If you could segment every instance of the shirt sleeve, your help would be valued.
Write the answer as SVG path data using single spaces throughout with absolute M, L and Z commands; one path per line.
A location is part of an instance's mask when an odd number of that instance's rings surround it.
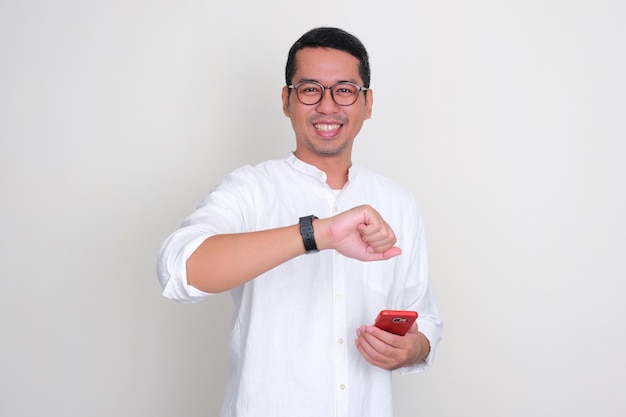
M 199 290 L 187 283 L 186 265 L 186 261 L 197 248 L 208 236 L 200 235 L 184 239 L 183 235 L 189 235 L 189 233 L 174 233 L 166 240 L 161 249 L 157 266 L 157 274 L 160 282 L 163 288 L 163 296 L 183 304 L 187 304 L 199 302 L 210 294 Z
M 422 372 L 430 368 L 434 363 L 437 347 L 441 339 L 441 335 L 442 323 L 440 318 L 433 320 L 432 319 L 426 320 L 422 320 L 422 322 L 417 324 L 419 331 L 424 334 L 429 341 L 430 345 L 430 352 L 422 362 L 411 366 L 400 368 L 397 370 L 400 374 L 405 375 L 415 373 Z
M 256 189 L 254 179 L 250 173 L 250 167 L 242 167 L 223 178 L 200 203 L 194 212 L 185 219 L 180 228 L 171 234 L 164 242 L 160 249 L 157 264 L 157 275 L 163 289 L 163 296 L 183 304 L 195 303 L 205 298 L 210 294 L 197 289 L 188 283 L 186 271 L 186 263 L 188 259 L 201 244 L 208 238 L 217 234 L 241 232 L 250 227 L 246 222 L 254 211 L 254 204 Z
M 416 224 L 409 224 L 410 230 L 403 230 L 410 236 L 415 236 L 414 242 L 407 271 L 408 277 L 402 304 L 406 309 L 418 311 L 419 316 L 417 320 L 418 330 L 426 336 L 430 344 L 430 351 L 424 361 L 415 365 L 398 369 L 399 374 L 409 374 L 424 371 L 431 367 L 434 361 L 437 347 L 442 337 L 442 330 L 443 324 L 431 283 L 429 271 L 425 232 L 420 210 L 416 207 Z

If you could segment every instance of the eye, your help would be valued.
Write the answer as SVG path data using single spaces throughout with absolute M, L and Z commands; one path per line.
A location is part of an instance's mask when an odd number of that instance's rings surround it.
M 321 94 L 322 89 L 319 85 L 312 83 L 307 83 L 300 85 L 298 88 L 298 93 L 306 95 L 317 95 Z
M 351 96 L 355 94 L 358 90 L 356 86 L 351 84 L 337 84 L 334 89 L 335 94 L 337 94 L 343 96 Z

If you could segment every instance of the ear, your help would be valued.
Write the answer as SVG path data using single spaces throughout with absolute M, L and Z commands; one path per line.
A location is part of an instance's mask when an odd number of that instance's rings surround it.
M 365 107 L 365 120 L 370 119 L 372 114 L 373 100 L 373 90 L 367 90 Z
M 289 100 L 289 88 L 285 85 L 282 90 L 282 95 L 281 93 L 282 99 L 282 104 L 283 112 L 285 116 L 290 117 Z

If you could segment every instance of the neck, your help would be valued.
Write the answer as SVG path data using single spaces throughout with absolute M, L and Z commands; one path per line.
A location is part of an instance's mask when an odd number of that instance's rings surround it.
M 327 175 L 327 183 L 331 189 L 338 190 L 342 189 L 348 181 L 348 173 L 347 169 L 342 173 L 338 173 L 335 175 L 330 174 L 328 171 L 325 171 Z
M 334 159 L 332 158 L 327 158 L 312 164 L 318 168 L 326 173 L 327 180 L 326 181 L 330 188 L 335 189 L 342 189 L 348 181 L 348 171 L 352 163 L 349 161 L 342 163 L 337 163 L 337 161 L 329 161 L 326 159 Z

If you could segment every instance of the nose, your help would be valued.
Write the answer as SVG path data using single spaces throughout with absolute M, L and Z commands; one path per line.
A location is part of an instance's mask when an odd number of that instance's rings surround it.
M 319 113 L 328 114 L 336 112 L 338 106 L 335 102 L 332 96 L 332 90 L 326 86 L 321 101 L 317 105 L 316 109 Z

